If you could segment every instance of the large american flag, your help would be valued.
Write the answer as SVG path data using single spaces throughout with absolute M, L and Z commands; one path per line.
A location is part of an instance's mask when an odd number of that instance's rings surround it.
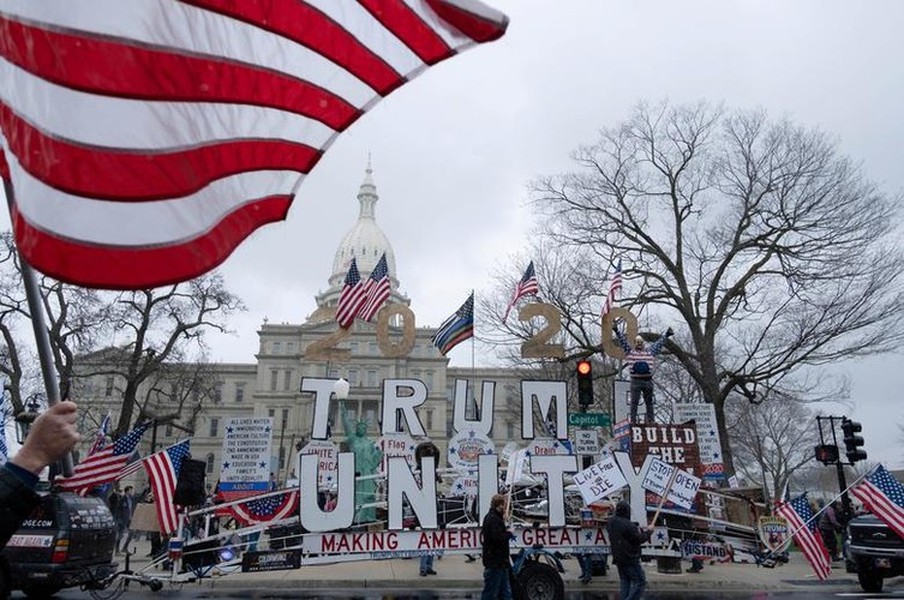
M 154 497 L 157 515 L 161 533 L 168 535 L 176 531 L 178 527 L 178 515 L 173 501 L 179 474 L 184 460 L 190 456 L 190 440 L 185 440 L 160 452 L 153 454 L 145 459 L 143 463 L 148 476 L 151 489 Z
M 610 286 L 603 306 L 602 315 L 605 315 L 611 311 L 614 307 L 619 293 L 622 288 L 622 273 L 621 260 L 617 263 L 610 281 Z
M 388 270 L 388 266 L 385 253 L 384 253 L 373 270 L 370 276 L 364 285 L 367 297 L 367 300 L 362 308 L 359 317 L 368 322 L 374 317 L 385 302 L 390 297 L 391 289 L 391 285 Z
M 358 270 L 355 258 L 352 258 L 338 301 L 336 319 L 341 328 L 347 328 L 351 326 L 367 299 L 366 291 Z
M 813 569 L 818 579 L 823 580 L 827 578 L 831 571 L 831 562 L 829 553 L 816 529 L 814 514 L 805 494 L 802 494 L 796 498 L 780 504 L 776 507 L 776 513 L 786 519 L 794 540 Z
M 536 275 L 533 261 L 530 262 L 523 276 L 516 286 L 512 297 L 506 309 L 502 321 L 506 321 L 511 310 L 520 298 L 531 295 L 537 295 L 539 292 L 539 287 Z
M 231 512 L 236 519 L 246 525 L 279 520 L 292 515 L 299 505 L 299 490 L 288 490 L 281 494 L 269 494 L 262 498 L 251 498 L 230 507 Z
M 17 247 L 28 263 L 57 279 L 86 286 L 138 290 L 193 278 L 223 262 L 239 243 L 261 225 L 284 219 L 300 184 L 338 135 L 384 97 L 435 64 L 477 44 L 502 37 L 508 18 L 476 0 L 278 0 L 266 2 L 223 0 L 0 0 L 0 179 L 10 180 L 15 196 L 10 207 Z
M 446 355 L 455 346 L 473 336 L 474 321 L 473 317 L 474 303 L 474 293 L 472 293 L 462 306 L 452 315 L 446 319 L 434 335 L 432 339 L 433 344 L 439 349 L 442 355 Z
M 118 479 L 145 432 L 150 426 L 152 422 L 145 422 L 137 426 L 127 434 L 95 453 L 87 457 L 74 467 L 72 476 L 65 478 L 56 478 L 55 483 L 63 490 L 79 492 L 114 481 Z
M 885 523 L 904 540 L 904 486 L 899 482 L 880 464 L 858 484 L 851 488 L 851 493 L 862 502 L 865 508 Z

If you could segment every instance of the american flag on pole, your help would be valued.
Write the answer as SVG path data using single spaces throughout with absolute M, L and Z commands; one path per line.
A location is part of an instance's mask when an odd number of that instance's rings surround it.
M 622 274 L 621 259 L 616 266 L 610 281 L 610 286 L 604 304 L 602 314 L 605 315 L 610 312 L 615 305 L 617 299 L 618 293 L 622 288 Z
M 367 296 L 367 300 L 362 308 L 359 316 L 365 321 L 371 321 L 386 300 L 390 297 L 391 289 L 391 285 L 388 270 L 388 266 L 385 253 L 384 253 L 373 270 L 369 278 L 364 284 Z
M 880 464 L 858 484 L 851 488 L 851 493 L 862 502 L 865 508 L 885 523 L 904 540 L 904 486 L 899 482 Z
M 186 440 L 146 458 L 143 462 L 154 498 L 160 531 L 166 535 L 174 533 L 178 527 L 178 515 L 173 501 L 178 478 L 183 462 L 190 454 L 190 440 Z
M 441 325 L 432 338 L 432 342 L 440 351 L 442 355 L 446 355 L 453 347 L 473 336 L 474 321 L 473 316 L 474 294 L 473 292 L 462 306 Z
M 786 519 L 794 540 L 813 569 L 818 579 L 825 580 L 831 572 L 831 562 L 829 553 L 816 529 L 816 524 L 813 511 L 804 493 L 796 498 L 780 504 L 776 507 L 776 514 Z
M 8 456 L 9 452 L 7 444 L 7 437 L 6 430 L 8 421 L 12 415 L 12 405 L 5 392 L 4 382 L 0 379 L 0 467 L 8 461 Z
M 111 425 L 111 414 L 109 411 L 100 424 L 94 441 L 91 448 L 87 451 L 89 456 L 95 454 L 101 450 L 106 443 L 107 435 L 108 437 Z
M 279 520 L 292 515 L 299 505 L 299 490 L 291 490 L 277 495 L 270 494 L 262 498 L 250 498 L 229 508 L 233 516 L 244 525 L 248 525 Z
M 118 479 L 145 432 L 150 426 L 152 422 L 146 422 L 137 426 L 127 434 L 87 458 L 75 466 L 72 476 L 67 478 L 58 478 L 54 481 L 62 490 L 81 492 L 113 481 Z
M 17 247 L 27 262 L 56 279 L 85 286 L 139 290 L 193 278 L 220 264 L 254 229 L 285 218 L 300 184 L 338 135 L 384 97 L 430 67 L 477 44 L 501 38 L 507 26 L 506 16 L 476 0 L 282 0 L 262 2 L 227 0 L 0 0 L 0 178 L 12 183 L 11 216 Z
M 347 328 L 351 326 L 367 299 L 366 291 L 358 270 L 355 258 L 352 258 L 338 301 L 336 319 L 340 327 Z
M 506 321 L 512 308 L 520 298 L 531 295 L 537 295 L 539 291 L 538 281 L 536 276 L 533 261 L 530 262 L 523 276 L 516 286 L 512 297 L 505 311 L 503 321 Z

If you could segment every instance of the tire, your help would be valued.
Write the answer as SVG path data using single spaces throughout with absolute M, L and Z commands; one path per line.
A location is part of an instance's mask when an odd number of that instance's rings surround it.
M 557 570 L 550 565 L 531 561 L 526 563 L 517 575 L 518 584 L 525 600 L 564 600 L 564 584 Z
M 873 570 L 863 569 L 858 574 L 858 581 L 863 591 L 869 593 L 878 593 L 882 591 L 884 582 L 884 578 Z
M 29 585 L 22 588 L 23 593 L 31 600 L 38 600 L 50 598 L 61 590 L 63 586 L 51 585 Z
M 11 580 L 9 574 L 1 559 L 0 561 L 0 600 L 6 600 L 9 596 L 11 592 Z

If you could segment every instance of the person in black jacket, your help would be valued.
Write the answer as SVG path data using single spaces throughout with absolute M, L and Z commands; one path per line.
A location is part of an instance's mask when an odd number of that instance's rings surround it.
M 0 468 L 0 548 L 4 547 L 13 534 L 38 503 L 39 499 L 34 490 L 37 483 L 39 473 L 48 465 L 58 460 L 71 451 L 80 438 L 76 425 L 77 415 L 77 408 L 74 403 L 66 401 L 53 405 L 35 420 L 22 447 L 16 455 Z
M 647 582 L 641 562 L 641 545 L 651 538 L 652 528 L 641 529 L 638 524 L 630 520 L 631 509 L 629 504 L 621 500 L 616 507 L 614 516 L 610 518 L 607 527 L 611 548 L 612 559 L 618 570 L 620 582 L 620 592 L 619 599 L 624 600 L 638 600 L 643 597 Z
M 506 526 L 504 518 L 506 503 L 506 497 L 501 494 L 495 494 L 491 500 L 491 507 L 484 518 L 482 526 L 482 563 L 484 567 L 484 585 L 481 600 L 512 600 L 512 592 L 509 579 L 510 561 L 509 541 L 512 535 Z

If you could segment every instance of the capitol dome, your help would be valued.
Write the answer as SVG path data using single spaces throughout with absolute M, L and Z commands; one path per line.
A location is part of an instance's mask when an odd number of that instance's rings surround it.
M 410 300 L 399 293 L 395 257 L 393 249 L 387 237 L 377 224 L 375 216 L 376 203 L 379 199 L 373 179 L 371 166 L 369 162 L 357 196 L 359 203 L 359 215 L 357 221 L 343 238 L 334 257 L 328 290 L 317 296 L 316 300 L 319 308 L 336 306 L 351 261 L 354 257 L 362 280 L 369 277 L 381 257 L 385 253 L 390 278 L 391 294 L 389 301 L 410 305 Z

